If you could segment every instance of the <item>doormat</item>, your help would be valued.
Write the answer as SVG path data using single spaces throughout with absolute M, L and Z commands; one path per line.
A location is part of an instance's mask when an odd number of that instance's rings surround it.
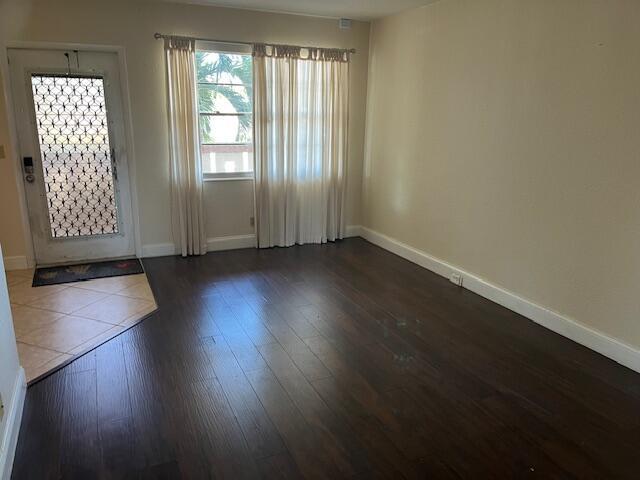
M 119 260 L 85 263 L 81 264 L 36 268 L 32 285 L 34 287 L 57 284 L 76 282 L 100 278 L 137 274 L 144 273 L 141 263 L 138 259 L 129 259 L 125 260 Z

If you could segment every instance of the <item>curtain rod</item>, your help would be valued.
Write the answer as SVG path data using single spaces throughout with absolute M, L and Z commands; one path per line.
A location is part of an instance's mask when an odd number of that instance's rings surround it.
M 206 38 L 190 37 L 167 35 L 159 33 L 155 33 L 154 36 L 155 39 L 176 37 L 177 38 L 187 38 L 192 40 L 201 41 L 229 44 L 254 45 L 254 43 L 262 43 L 260 42 L 233 41 L 212 39 Z M 277 44 L 267 43 L 267 45 L 278 47 L 292 47 L 304 49 L 318 48 L 320 47 L 294 46 L 296 45 Z M 355 48 L 349 49 L 335 48 L 337 49 L 326 49 L 329 50 L 341 50 L 353 54 L 357 53 Z

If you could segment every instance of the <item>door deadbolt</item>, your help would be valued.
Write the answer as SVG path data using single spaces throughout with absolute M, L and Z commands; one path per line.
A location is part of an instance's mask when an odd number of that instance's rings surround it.
M 25 180 L 29 183 L 33 183 L 35 179 L 34 172 L 33 162 L 33 158 L 31 157 L 23 157 L 23 165 L 25 176 Z
M 23 164 L 24 170 L 26 174 L 33 174 L 34 170 L 33 169 L 33 158 L 31 157 L 23 157 Z

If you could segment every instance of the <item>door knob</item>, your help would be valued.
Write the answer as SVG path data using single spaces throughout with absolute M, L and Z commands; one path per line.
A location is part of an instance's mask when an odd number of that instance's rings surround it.
M 25 180 L 29 183 L 33 183 L 35 179 L 35 176 L 32 174 L 28 174 L 25 176 Z

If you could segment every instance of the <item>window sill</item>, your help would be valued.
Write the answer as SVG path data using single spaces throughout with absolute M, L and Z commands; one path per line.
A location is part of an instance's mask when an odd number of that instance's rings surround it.
M 231 181 L 253 181 L 254 179 L 253 175 L 251 176 L 227 176 L 229 177 L 221 176 L 204 176 L 203 179 L 204 182 L 208 182 Z

